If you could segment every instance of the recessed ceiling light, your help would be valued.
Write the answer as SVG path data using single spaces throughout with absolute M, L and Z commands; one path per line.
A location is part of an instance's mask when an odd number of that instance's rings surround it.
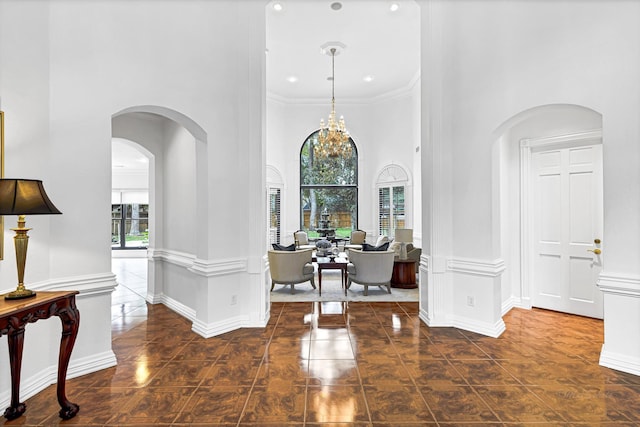
M 399 8 L 399 4 L 397 3 L 392 3 L 390 6 L 390 11 L 392 12 L 396 12 Z
M 272 6 L 275 11 L 279 11 L 278 12 L 283 10 L 283 7 L 281 3 L 277 2 L 273 3 L 273 6 Z
M 298 81 L 298 77 L 296 76 L 289 76 L 288 78 L 287 76 L 287 81 L 291 83 L 294 83 Z
M 363 77 L 363 80 L 366 82 L 372 82 L 374 80 L 374 76 L 370 75 L 367 75 Z
M 342 3 L 338 2 L 335 2 L 330 5 L 330 7 L 335 11 L 337 11 L 341 9 L 342 7 Z

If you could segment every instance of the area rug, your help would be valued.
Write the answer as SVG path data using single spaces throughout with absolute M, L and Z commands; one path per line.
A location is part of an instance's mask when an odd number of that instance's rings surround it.
M 391 302 L 395 301 L 402 302 L 406 301 L 417 302 L 419 297 L 419 289 L 407 289 L 391 288 L 391 294 L 387 293 L 387 287 L 369 286 L 368 296 L 363 295 L 364 287 L 354 283 L 347 291 L 347 295 L 345 296 L 344 290 L 341 286 L 340 271 L 323 271 L 322 290 L 322 296 L 318 295 L 318 281 L 316 277 L 316 289 L 313 289 L 309 282 L 295 285 L 294 295 L 290 293 L 291 289 L 289 285 L 285 286 L 276 284 L 271 294 L 271 302 L 293 302 L 338 301 Z

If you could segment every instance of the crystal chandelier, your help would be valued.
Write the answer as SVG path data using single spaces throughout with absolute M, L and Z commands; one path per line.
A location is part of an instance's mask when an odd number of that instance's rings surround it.
M 316 157 L 334 158 L 339 157 L 349 157 L 351 153 L 350 135 L 346 128 L 345 122 L 343 116 L 336 122 L 335 103 L 335 60 L 336 48 L 332 47 L 330 50 L 332 58 L 332 91 L 331 110 L 326 127 L 323 118 L 320 122 L 320 129 L 318 133 L 317 139 L 314 145 L 314 153 Z

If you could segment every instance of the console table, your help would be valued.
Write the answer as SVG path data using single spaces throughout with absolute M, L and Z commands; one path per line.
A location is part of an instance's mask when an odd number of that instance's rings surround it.
M 416 282 L 416 274 L 415 261 L 409 259 L 405 260 L 399 259 L 395 259 L 392 274 L 391 283 L 391 287 L 409 289 L 417 288 L 418 286 Z
M 38 291 L 35 297 L 17 300 L 6 300 L 0 297 L 0 335 L 7 335 L 9 352 L 11 376 L 11 403 L 4 413 L 4 417 L 11 421 L 19 417 L 26 411 L 26 405 L 19 400 L 21 366 L 23 349 L 25 328 L 26 324 L 55 316 L 59 317 L 62 323 L 62 332 L 58 363 L 57 388 L 57 398 L 61 408 L 58 415 L 63 419 L 69 419 L 75 416 L 79 410 L 79 406 L 66 398 L 65 383 L 70 356 L 76 339 L 79 325 L 79 313 L 75 303 L 75 296 L 79 291 L 58 291 L 52 292 Z

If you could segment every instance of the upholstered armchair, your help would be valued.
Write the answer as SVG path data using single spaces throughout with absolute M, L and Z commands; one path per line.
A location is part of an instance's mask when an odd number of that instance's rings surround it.
M 349 242 L 345 245 L 345 249 L 362 249 L 362 245 L 365 243 L 366 237 L 366 232 L 358 229 L 359 230 L 352 230 Z
M 406 248 L 407 250 L 407 259 L 409 259 L 413 260 L 416 264 L 416 271 L 419 271 L 420 258 L 421 254 L 421 248 L 414 247 L 413 244 L 409 243 Z
M 350 249 L 349 254 L 349 263 L 347 267 L 348 278 L 347 281 L 347 289 L 354 283 L 364 286 L 364 296 L 368 295 L 368 287 L 377 285 L 382 287 L 386 285 L 388 293 L 391 293 L 390 281 L 392 276 L 394 261 L 394 252 L 389 250 L 385 251 L 365 251 L 357 249 Z
M 296 248 L 301 249 L 315 249 L 315 245 L 309 243 L 308 235 L 306 231 L 302 230 L 297 230 L 299 231 L 294 232 L 294 240 Z
M 312 263 L 312 249 L 304 249 L 302 250 L 289 251 L 269 250 L 268 253 L 269 266 L 272 283 L 271 292 L 274 288 L 275 284 L 290 285 L 292 295 L 294 292 L 294 285 L 309 281 L 314 289 L 316 289 L 314 278 L 314 267 Z

